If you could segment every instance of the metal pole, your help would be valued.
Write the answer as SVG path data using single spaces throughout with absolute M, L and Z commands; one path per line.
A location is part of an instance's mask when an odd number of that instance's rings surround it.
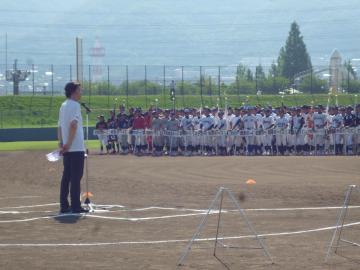
M 351 185 L 350 184 L 345 194 L 345 198 L 342 209 L 340 210 L 337 221 L 336 225 L 335 230 L 331 239 L 331 240 L 327 253 L 325 260 L 326 263 L 330 257 L 331 251 L 332 247 L 333 249 L 333 244 L 335 240 L 335 239 L 340 227 L 340 230 L 339 237 L 338 235 L 337 245 L 335 249 L 335 253 L 336 253 L 338 244 L 340 240 L 341 232 L 342 228 L 348 207 L 349 202 L 351 193 L 352 193 L 352 189 L 357 186 Z M 341 222 L 342 224 L 341 228 L 340 225 L 340 224 Z
M 240 215 L 244 218 L 245 222 L 250 230 L 258 241 L 265 254 L 269 259 L 272 262 L 270 263 L 274 263 L 272 258 L 265 245 L 254 228 L 253 227 L 250 221 L 247 217 L 244 211 L 240 206 L 240 205 L 231 191 L 227 189 L 224 189 L 229 195 L 231 199 L 234 203 L 238 209 L 240 213 Z
M 147 67 L 145 64 L 144 69 L 145 76 L 144 80 L 144 84 L 145 100 L 145 105 L 146 109 L 148 107 L 148 103 L 147 90 Z
M 70 74 L 69 78 L 71 82 L 72 80 L 72 66 L 70 63 L 69 68 L 69 73 L 70 71 L 69 76 Z
M 35 95 L 35 80 L 34 75 L 35 77 L 34 68 L 34 64 L 32 64 L 32 85 L 33 95 Z
M 201 100 L 201 108 L 203 108 L 203 93 L 202 78 L 202 66 L 199 67 L 200 77 L 200 92 L 201 98 L 200 96 Z
M 88 84 L 89 88 L 88 99 L 88 103 L 90 106 L 91 98 L 91 65 L 89 65 L 88 68 Z
M 313 72 L 311 67 L 310 72 L 311 72 L 310 77 L 310 93 L 313 94 L 313 73 L 312 75 Z
M 163 69 L 163 106 L 165 109 L 166 105 L 165 91 L 166 89 L 166 68 L 164 64 Z
M 176 110 L 176 92 L 174 89 L 174 96 L 172 102 L 173 100 L 172 104 L 173 102 L 173 111 L 175 114 Z
M 345 219 L 347 214 L 350 201 L 353 188 L 356 188 L 356 186 L 352 185 L 350 187 L 349 185 L 349 190 L 347 198 L 345 200 L 345 207 L 344 211 L 343 216 L 341 219 L 341 225 L 337 242 L 335 250 L 335 254 L 336 253 L 338 248 L 339 242 L 341 239 L 342 230 L 344 225 Z
M 8 51 L 7 50 L 8 45 L 7 47 L 7 33 L 5 33 L 5 75 L 8 69 L 8 62 L 7 57 L 8 59 L 7 55 Z M 6 85 L 5 88 L 6 95 L 7 95 L 8 87 L 8 83 L 4 84 Z
M 214 247 L 214 250 L 213 255 L 216 256 L 217 243 L 218 241 L 219 229 L 221 221 L 221 215 L 223 199 L 223 191 L 221 194 L 220 204 L 219 208 L 218 219 L 216 235 Z
M 273 83 L 272 92 L 275 93 L 275 87 L 276 89 L 275 84 L 275 74 L 272 74 L 273 79 Z
M 128 103 L 128 96 L 129 92 L 128 94 L 129 88 L 129 84 L 128 69 L 128 65 L 126 65 L 126 108 L 128 109 L 129 104 Z
M 236 79 L 237 92 L 238 98 L 238 100 L 239 106 L 241 102 L 240 97 L 240 88 L 239 77 L 237 74 Z
M 110 95 L 110 68 L 108 64 L 107 69 L 107 85 L 108 87 L 107 91 L 108 101 L 108 106 L 107 106 L 109 109 L 110 105 L 110 99 L 109 101 Z
M 21 110 L 19 116 L 20 114 L 20 127 L 23 128 L 23 119 L 22 112 Z
M 218 95 L 220 103 L 220 108 L 221 106 L 221 68 L 219 65 L 218 70 Z
M 5 70 L 7 70 L 7 58 L 8 60 L 7 53 L 8 52 L 7 49 L 8 45 L 7 42 L 8 44 L 7 39 L 7 33 L 5 33 Z
M 182 66 L 181 68 L 181 72 L 182 76 L 181 74 L 182 78 L 181 81 L 181 85 L 182 99 L 183 107 L 185 107 L 185 103 L 184 90 L 184 66 Z
M 54 93 L 54 79 L 53 68 L 53 64 L 51 64 L 51 85 L 52 97 Z
M 217 193 L 214 199 L 211 203 L 205 215 L 197 228 L 197 229 L 192 238 L 186 247 L 184 251 L 177 264 L 178 266 L 182 265 L 182 263 L 185 259 L 190 250 L 193 243 L 196 239 L 200 233 L 207 220 L 207 219 L 215 204 L 219 197 L 223 192 L 223 188 L 220 188 Z
M 210 75 L 209 78 L 209 93 L 211 106 L 213 106 L 212 97 L 212 79 Z
M 256 67 L 255 70 L 255 77 L 256 89 L 255 89 L 257 94 L 258 90 L 258 67 Z

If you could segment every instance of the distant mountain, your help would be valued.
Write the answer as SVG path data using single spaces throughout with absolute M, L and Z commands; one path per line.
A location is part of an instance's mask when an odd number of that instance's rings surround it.
M 15 0 L 2 0 L 2 7 L 0 11 L 0 57 L 2 66 L 5 61 L 5 32 L 8 38 L 8 62 L 11 63 L 16 57 L 20 63 L 53 64 L 74 64 L 75 44 L 75 36 L 81 36 L 84 40 L 85 61 L 88 65 L 93 61 L 89 55 L 89 51 L 98 36 L 106 51 L 106 55 L 102 60 L 104 64 L 119 65 L 235 65 L 241 62 L 248 65 L 264 64 L 269 65 L 277 56 L 280 49 L 284 44 L 292 21 L 298 22 L 309 52 L 315 65 L 327 64 L 329 56 L 335 47 L 340 51 L 344 59 L 355 59 L 355 64 L 359 64 L 360 52 L 359 48 L 360 40 L 360 6 L 358 0 L 337 1 L 333 0 L 324 1 L 264 0 L 245 1 L 241 0 L 184 0 L 180 1 L 164 0 L 119 1 L 113 0 L 71 0 L 53 1 L 31 0 L 25 1 Z

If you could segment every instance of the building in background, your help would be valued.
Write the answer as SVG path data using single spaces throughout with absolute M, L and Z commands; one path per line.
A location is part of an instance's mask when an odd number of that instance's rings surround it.
M 91 76 L 89 79 L 94 82 L 101 81 L 103 80 L 103 67 L 103 59 L 105 55 L 105 49 L 101 44 L 99 39 L 98 36 L 95 40 L 95 44 L 94 45 L 90 50 L 90 56 L 92 60 L 91 71 Z
M 330 59 L 329 72 L 329 84 L 331 93 L 338 93 L 343 92 L 343 89 L 344 81 L 349 80 L 353 80 L 354 78 L 353 74 L 350 73 L 342 62 L 342 58 L 338 50 L 336 49 L 335 49 L 332 54 Z

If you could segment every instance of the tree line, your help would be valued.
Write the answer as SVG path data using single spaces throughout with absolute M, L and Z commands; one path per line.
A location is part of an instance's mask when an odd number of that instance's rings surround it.
M 298 23 L 292 22 L 290 29 L 285 45 L 281 47 L 277 61 L 272 63 L 271 67 L 266 72 L 264 68 L 260 63 L 253 71 L 251 68 L 241 64 L 237 66 L 236 73 L 231 83 L 218 82 L 218 78 L 213 78 L 210 76 L 200 76 L 200 78 L 194 81 L 176 81 L 176 95 L 221 95 L 225 93 L 231 95 L 250 94 L 276 94 L 290 88 L 298 90 L 304 93 L 328 93 L 329 89 L 329 81 L 316 76 L 305 44 Z M 169 91 L 169 86 L 159 82 L 143 80 L 136 81 L 124 81 L 119 85 L 112 84 L 111 82 L 85 82 L 85 94 L 102 95 L 149 95 L 162 94 Z M 343 63 L 348 75 L 341 83 L 341 87 L 349 93 L 360 93 L 360 82 L 350 60 Z M 302 72 L 306 72 L 297 83 L 295 76 Z

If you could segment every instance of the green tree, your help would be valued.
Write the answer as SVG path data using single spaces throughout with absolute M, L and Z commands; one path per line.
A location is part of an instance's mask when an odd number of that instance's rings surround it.
M 253 73 L 252 72 L 247 66 L 240 64 L 237 67 L 236 79 L 240 81 L 242 80 L 253 81 L 254 79 Z
M 255 79 L 254 78 L 252 71 L 249 69 L 247 69 L 246 76 L 246 80 L 250 82 L 251 82 Z
M 265 73 L 261 64 L 259 64 L 255 69 L 255 85 L 256 91 L 262 91 L 263 83 L 266 77 Z
M 269 77 L 274 77 L 279 76 L 279 70 L 277 65 L 273 62 L 271 65 L 269 72 Z
M 288 84 L 289 86 L 289 81 L 287 78 L 279 76 L 271 76 L 269 75 L 266 79 L 262 81 L 261 88 L 262 94 L 278 94 L 278 92 L 282 91 L 287 88 Z
M 299 86 L 299 90 L 305 93 L 328 93 L 329 89 L 328 88 L 328 82 L 325 80 L 320 79 L 315 76 L 314 73 L 312 76 L 311 74 L 303 78 L 303 79 Z
M 84 81 L 83 84 L 85 86 L 83 92 L 84 95 L 89 95 L 91 91 L 91 95 L 112 95 L 119 94 L 119 93 L 116 86 L 111 83 L 109 85 L 107 81 L 95 82 L 91 82 L 89 85 L 89 81 Z
M 354 79 L 357 79 L 357 75 L 351 62 L 351 60 L 347 60 L 349 61 L 345 61 L 344 64 L 345 67 L 348 73 L 352 75 L 351 77 Z
M 240 64 L 237 66 L 237 70 L 236 75 L 237 79 L 242 80 L 240 79 L 245 79 L 246 77 L 247 69 L 245 65 Z
M 148 81 L 147 80 L 146 85 L 144 80 L 139 80 L 141 81 L 133 81 L 128 83 L 128 87 L 126 81 L 122 83 L 121 84 L 119 88 L 119 93 L 122 95 L 126 95 L 127 90 L 128 88 L 128 95 L 142 95 L 146 94 L 147 95 L 162 94 L 163 88 L 163 86 L 158 83 Z
M 241 79 L 230 84 L 227 89 L 226 93 L 232 95 L 236 95 L 241 94 L 239 95 L 248 94 L 256 94 L 256 89 L 255 91 L 256 85 L 255 87 L 255 82 L 246 80 L 245 79 Z
M 287 38 L 285 46 L 281 48 L 278 59 L 278 64 L 279 74 L 284 77 L 288 78 L 289 80 L 293 80 L 295 74 L 312 68 L 311 60 L 306 48 L 306 46 L 303 40 L 303 36 L 301 35 L 299 27 L 297 23 L 293 22 L 291 25 L 291 27 L 288 38 Z
M 265 75 L 264 69 L 263 68 L 261 64 L 260 63 L 257 67 L 256 65 L 255 75 L 256 79 L 260 80 L 264 80 L 266 76 Z
M 349 93 L 360 93 L 360 81 L 358 80 L 350 80 L 348 81 L 344 81 L 342 84 L 342 88 L 346 90 Z

